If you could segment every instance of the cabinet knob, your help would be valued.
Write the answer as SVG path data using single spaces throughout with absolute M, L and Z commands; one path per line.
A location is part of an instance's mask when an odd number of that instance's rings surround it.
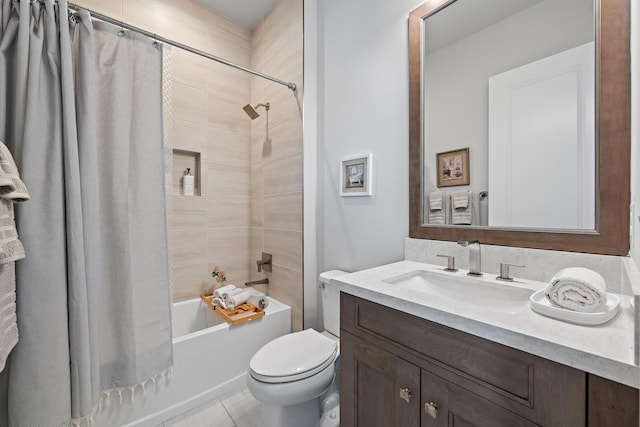
M 437 404 L 433 402 L 428 402 L 430 403 L 425 403 L 425 413 L 431 417 L 431 418 L 436 419 L 437 417 Z
M 404 400 L 409 404 L 412 396 L 412 393 L 410 389 L 406 387 L 405 388 L 401 388 L 399 391 L 400 398 Z

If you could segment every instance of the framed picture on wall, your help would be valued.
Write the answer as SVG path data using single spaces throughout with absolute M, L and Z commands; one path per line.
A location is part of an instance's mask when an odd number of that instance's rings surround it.
M 340 192 L 340 196 L 368 196 L 372 195 L 372 153 L 368 154 L 348 157 L 343 159 L 341 163 Z
M 467 148 L 438 153 L 436 155 L 436 163 L 438 168 L 437 173 L 437 187 L 461 186 L 470 184 L 469 164 L 469 148 Z

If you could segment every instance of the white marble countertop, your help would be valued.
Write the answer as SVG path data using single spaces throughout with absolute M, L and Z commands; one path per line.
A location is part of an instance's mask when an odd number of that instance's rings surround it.
M 454 273 L 444 273 L 443 267 L 410 261 L 401 261 L 394 263 L 337 277 L 331 281 L 341 291 L 447 326 L 603 377 L 640 389 L 640 366 L 634 364 L 634 339 L 633 312 L 628 296 L 620 295 L 620 310 L 614 318 L 603 325 L 593 326 L 577 325 L 546 317 L 531 310 L 527 301 L 509 311 L 495 310 L 491 307 L 438 297 L 438 295 L 395 286 L 382 281 L 392 277 L 418 270 L 432 271 L 467 279 L 465 269 Z M 511 285 L 536 291 L 545 287 L 546 283 L 517 279 Z M 491 281 L 494 276 L 486 273 L 485 277 Z

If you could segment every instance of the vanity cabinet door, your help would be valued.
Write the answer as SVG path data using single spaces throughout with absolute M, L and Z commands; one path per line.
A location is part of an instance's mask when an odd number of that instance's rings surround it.
M 421 393 L 422 403 L 422 418 L 421 427 L 496 427 L 500 426 L 509 427 L 532 427 L 538 425 L 511 412 L 432 373 L 422 369 L 422 389 Z
M 389 352 L 382 350 L 375 345 L 351 335 L 341 330 L 341 374 L 340 381 L 341 411 L 340 418 L 342 427 L 387 427 L 391 426 L 414 427 L 420 426 L 420 368 Z

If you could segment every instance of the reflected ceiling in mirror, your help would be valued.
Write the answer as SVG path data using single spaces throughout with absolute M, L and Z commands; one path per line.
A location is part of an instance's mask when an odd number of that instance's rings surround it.
M 630 109 L 629 0 L 429 0 L 409 14 L 410 129 L 410 237 L 443 240 L 476 240 L 490 244 L 622 255 L 628 253 L 630 154 Z M 475 206 L 471 214 L 458 215 L 459 226 L 453 224 L 453 206 Z M 432 219 L 429 213 L 440 205 L 449 212 Z
M 595 13 L 593 0 L 458 0 L 425 18 L 423 44 L 424 130 L 424 176 L 425 198 L 423 224 L 442 224 L 443 212 L 446 224 L 503 227 L 595 230 L 595 220 Z M 438 158 L 438 154 L 469 147 L 469 160 L 465 170 L 450 157 Z M 456 180 L 468 169 L 469 185 L 461 186 Z M 443 209 L 433 209 L 442 203 Z

